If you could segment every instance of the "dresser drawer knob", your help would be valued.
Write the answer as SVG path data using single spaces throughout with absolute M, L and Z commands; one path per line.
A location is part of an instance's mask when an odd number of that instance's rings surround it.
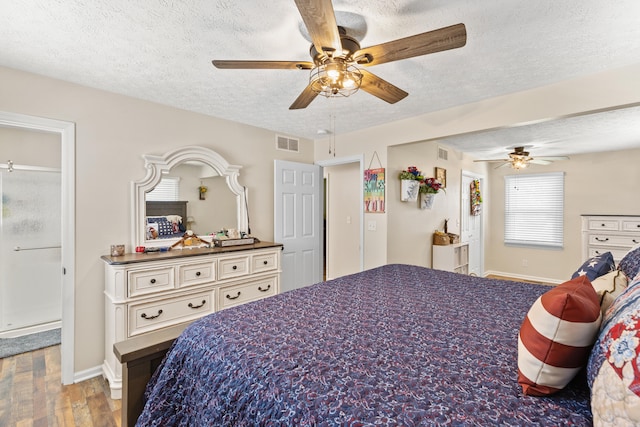
M 151 285 L 152 284 L 155 284 L 156 283 L 156 279 L 154 278 L 150 280 Z
M 163 312 L 163 310 L 161 309 L 159 309 L 157 315 L 147 316 L 147 314 L 146 313 L 142 313 L 141 316 L 141 318 L 143 318 L 147 320 L 151 320 L 156 318 L 160 316 Z
M 603 223 L 600 225 L 603 227 L 605 227 L 605 224 Z
M 600 242 L 605 242 L 609 240 L 608 238 L 600 239 L 602 238 L 596 237 L 595 236 L 595 240 L 599 241 Z
M 271 285 L 269 284 L 264 290 L 260 285 L 258 288 L 259 291 L 264 292 L 268 291 L 270 289 Z
M 228 294 L 227 293 L 226 298 L 230 300 L 234 300 L 240 297 L 241 293 L 242 292 L 238 291 L 236 296 L 231 296 Z
M 237 270 L 237 266 L 235 265 L 233 265 L 232 268 L 233 270 Z
M 268 261 L 266 260 L 264 261 L 263 262 L 264 265 L 268 265 Z
M 198 277 L 201 276 L 201 272 L 199 271 L 194 274 Z
M 206 300 L 203 299 L 200 305 L 194 306 L 193 303 L 189 303 L 188 306 L 189 308 L 196 309 L 203 307 L 206 303 Z

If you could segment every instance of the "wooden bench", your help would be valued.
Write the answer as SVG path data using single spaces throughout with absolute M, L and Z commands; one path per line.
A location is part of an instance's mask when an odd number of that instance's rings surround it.
M 148 382 L 175 340 L 189 324 L 188 322 L 131 338 L 114 344 L 113 350 L 117 358 L 123 366 L 122 402 L 121 406 L 122 414 L 122 427 L 134 426 L 144 407 L 144 392 Z

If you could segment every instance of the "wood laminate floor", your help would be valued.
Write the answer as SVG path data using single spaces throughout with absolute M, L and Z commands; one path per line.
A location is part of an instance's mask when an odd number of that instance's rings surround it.
M 111 400 L 108 383 L 100 376 L 79 383 L 66 386 L 61 385 L 61 372 L 60 345 L 0 359 L 0 426 L 24 427 L 29 426 L 54 426 L 105 427 L 121 425 L 121 400 Z

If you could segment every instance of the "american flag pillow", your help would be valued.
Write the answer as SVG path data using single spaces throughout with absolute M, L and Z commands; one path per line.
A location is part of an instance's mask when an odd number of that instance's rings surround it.
M 518 339 L 518 382 L 526 395 L 543 396 L 550 395 L 564 388 L 587 363 L 591 348 L 597 337 L 601 320 L 599 297 L 586 276 L 580 276 L 550 290 L 537 299 L 530 309 L 521 327 Z

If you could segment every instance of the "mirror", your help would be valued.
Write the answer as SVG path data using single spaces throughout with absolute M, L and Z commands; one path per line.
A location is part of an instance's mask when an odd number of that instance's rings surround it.
M 234 228 L 243 232 L 247 231 L 246 189 L 237 182 L 241 166 L 231 165 L 215 151 L 204 147 L 191 146 L 177 149 L 161 156 L 151 155 L 143 155 L 147 172 L 144 179 L 132 183 L 133 207 L 132 215 L 133 247 L 142 246 L 149 247 L 170 246 L 178 240 L 186 229 L 191 229 L 200 237 L 206 240 L 211 240 L 209 234 L 224 228 Z M 154 197 L 154 201 L 147 200 L 148 193 L 155 189 L 163 178 L 176 179 L 180 202 L 164 201 Z M 171 215 L 179 215 L 183 220 L 179 229 L 176 223 L 172 230 L 164 226 L 163 218 L 175 219 Z

